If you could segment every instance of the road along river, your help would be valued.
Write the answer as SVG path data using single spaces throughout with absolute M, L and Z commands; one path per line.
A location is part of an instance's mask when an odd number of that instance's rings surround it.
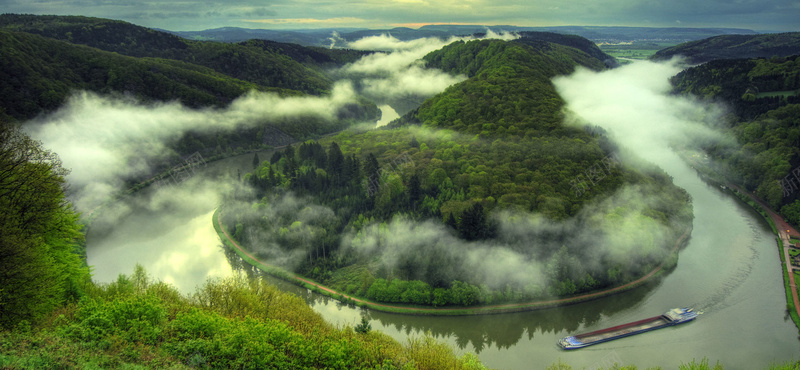
M 368 311 L 373 329 L 381 330 L 400 340 L 429 333 L 461 352 L 476 351 L 484 363 L 492 368 L 515 369 L 544 368 L 560 359 L 576 368 L 608 366 L 615 361 L 644 368 L 656 366 L 675 369 L 680 364 L 707 357 L 712 364 L 718 360 L 727 369 L 765 368 L 771 363 L 800 358 L 800 344 L 797 331 L 787 315 L 778 248 L 770 228 L 757 213 L 722 190 L 704 183 L 690 167 L 679 161 L 676 155 L 665 170 L 692 195 L 695 215 L 694 228 L 687 246 L 681 251 L 677 268 L 660 278 L 624 293 L 564 307 L 509 314 L 448 317 L 414 316 Z M 249 154 L 211 163 L 194 178 L 178 186 L 143 191 L 109 206 L 92 226 L 87 236 L 87 256 L 97 282 L 111 282 L 121 273 L 131 273 L 136 262 L 142 264 L 153 277 L 173 284 L 188 294 L 208 278 L 229 276 L 236 269 L 249 269 L 235 255 L 224 250 L 211 222 L 212 213 L 220 201 L 217 193 L 241 172 L 251 170 L 253 154 Z M 692 306 L 704 312 L 695 322 L 573 351 L 563 351 L 557 347 L 556 340 L 572 333 L 595 330 L 656 315 L 677 306 Z M 300 295 L 330 322 L 353 326 L 359 321 L 362 311 L 279 280 L 270 279 L 283 289 Z M 261 158 L 269 158 L 268 153 L 260 153 Z

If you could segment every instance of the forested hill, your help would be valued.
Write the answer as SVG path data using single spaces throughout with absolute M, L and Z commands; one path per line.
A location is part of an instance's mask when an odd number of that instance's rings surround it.
M 800 54 L 800 32 L 752 35 L 723 35 L 684 43 L 658 51 L 651 59 L 658 60 L 668 60 L 677 55 L 686 56 L 691 64 L 698 64 L 717 59 L 762 58 L 767 58 L 775 56 L 782 57 Z
M 458 41 L 424 57 L 429 66 L 457 74 L 467 75 L 470 79 L 454 86 L 425 102 L 418 110 L 410 112 L 404 121 L 417 121 L 427 126 L 444 127 L 476 134 L 491 135 L 500 134 L 540 136 L 534 131 L 561 128 L 563 102 L 549 80 L 557 75 L 570 73 L 578 65 L 597 70 L 605 68 L 604 62 L 577 49 L 553 43 L 538 40 L 506 42 L 494 40 L 484 40 L 466 43 Z
M 575 35 L 565 34 L 550 32 L 521 32 L 518 34 L 522 37 L 514 41 L 535 46 L 534 43 L 544 41 L 571 47 L 582 51 L 592 57 L 604 62 L 607 66 L 612 67 L 617 65 L 616 60 L 611 56 L 602 51 L 595 43 L 583 37 Z
M 685 70 L 673 78 L 672 82 L 676 92 L 695 95 L 713 101 L 722 102 L 731 109 L 733 114 L 724 129 L 742 145 L 735 148 L 716 146 L 707 149 L 710 155 L 720 163 L 719 170 L 732 181 L 757 194 L 796 224 L 800 224 L 800 193 L 789 184 L 785 190 L 781 183 L 785 178 L 793 179 L 792 170 L 800 166 L 800 56 L 747 59 L 718 60 Z
M 522 41 L 476 40 L 451 44 L 424 57 L 428 66 L 467 76 L 467 80 L 451 86 L 387 128 L 365 132 L 345 131 L 317 142 L 310 141 L 285 149 L 259 164 L 242 178 L 256 190 L 257 198 L 227 202 L 221 209 L 221 223 L 254 255 L 352 295 L 382 302 L 440 306 L 465 306 L 504 301 L 534 300 L 575 294 L 619 285 L 640 277 L 662 262 L 691 223 L 690 198 L 659 169 L 632 169 L 614 159 L 617 151 L 600 130 L 574 127 L 563 123 L 564 103 L 550 80 L 555 76 L 572 72 L 578 65 L 598 70 L 606 68 L 602 61 L 574 48 L 539 40 Z
M 165 101 L 178 100 L 189 107 L 216 106 L 224 105 L 251 89 L 281 91 L 285 94 L 300 94 L 291 90 L 271 89 L 223 75 L 208 68 L 169 59 L 135 58 L 22 32 L 0 31 L 0 110 L 8 120 L 27 120 L 43 112 L 51 111 L 61 106 L 69 95 L 76 90 L 92 91 L 99 93 L 126 93 L 146 101 Z
M 363 56 L 364 52 L 345 50 L 330 50 L 322 48 L 309 48 L 296 45 L 262 41 L 233 44 L 214 42 L 191 41 L 166 33 L 115 20 L 77 16 L 42 16 L 5 14 L 0 16 L 0 29 L 31 33 L 76 44 L 86 45 L 103 50 L 136 57 L 151 57 L 177 60 L 210 68 L 225 75 L 264 86 L 296 90 L 312 94 L 319 94 L 330 90 L 332 82 L 320 68 L 351 62 Z

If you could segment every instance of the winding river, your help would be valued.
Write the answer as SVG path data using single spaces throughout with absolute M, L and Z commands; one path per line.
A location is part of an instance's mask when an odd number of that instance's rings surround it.
M 718 360 L 727 369 L 765 368 L 771 363 L 800 358 L 800 343 L 797 330 L 787 315 L 778 248 L 771 230 L 759 215 L 722 190 L 704 183 L 694 171 L 675 156 L 665 170 L 672 175 L 677 185 L 686 189 L 693 197 L 695 219 L 693 232 L 687 246 L 681 251 L 677 267 L 663 277 L 628 292 L 565 307 L 510 314 L 458 317 L 411 316 L 369 311 L 372 326 L 402 341 L 428 332 L 460 352 L 475 351 L 487 366 L 503 369 L 543 368 L 561 359 L 575 368 L 607 367 L 615 362 L 646 367 L 676 368 L 680 364 L 707 357 L 712 364 Z M 219 200 L 215 194 L 237 174 L 251 169 L 253 154 L 248 154 L 212 163 L 194 178 L 178 186 L 141 192 L 110 205 L 92 226 L 87 236 L 88 263 L 94 267 L 94 280 L 101 282 L 112 282 L 120 273 L 131 273 L 136 262 L 142 264 L 153 277 L 173 284 L 188 294 L 209 278 L 229 276 L 236 269 L 244 268 L 236 256 L 225 252 L 212 227 L 211 216 Z M 575 351 L 562 351 L 556 345 L 556 340 L 571 333 L 594 330 L 656 315 L 675 306 L 693 306 L 704 313 L 695 322 Z M 283 289 L 298 294 L 329 321 L 341 325 L 354 325 L 359 320 L 361 311 L 279 280 L 270 279 Z

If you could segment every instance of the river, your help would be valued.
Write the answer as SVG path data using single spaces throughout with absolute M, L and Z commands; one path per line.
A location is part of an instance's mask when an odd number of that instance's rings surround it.
M 604 298 L 564 307 L 528 312 L 482 316 L 448 317 L 412 316 L 369 311 L 371 326 L 402 341 L 428 332 L 440 340 L 453 346 L 458 353 L 476 352 L 484 363 L 492 368 L 517 369 L 543 368 L 560 360 L 576 368 L 608 366 L 615 361 L 644 368 L 652 367 L 677 368 L 680 364 L 707 357 L 712 364 L 718 360 L 727 369 L 765 368 L 771 363 L 800 358 L 798 332 L 787 315 L 778 248 L 770 228 L 757 213 L 722 190 L 703 182 L 692 169 L 675 156 L 664 169 L 673 176 L 675 183 L 689 192 L 693 199 L 695 220 L 690 240 L 681 252 L 677 267 L 661 278 L 630 291 Z M 121 273 L 131 273 L 136 262 L 142 264 L 153 277 L 173 284 L 187 294 L 207 279 L 232 275 L 237 259 L 225 252 L 212 227 L 211 216 L 219 200 L 214 193 L 239 172 L 251 170 L 253 155 L 249 154 L 211 163 L 192 180 L 157 192 L 147 190 L 111 204 L 87 234 L 87 256 L 97 282 L 111 282 Z M 570 334 L 598 329 L 656 315 L 676 306 L 693 306 L 704 313 L 695 322 L 575 351 L 562 351 L 555 345 L 557 339 Z M 300 295 L 331 323 L 353 326 L 360 319 L 361 309 L 352 308 L 282 281 L 270 279 L 283 289 Z M 261 153 L 259 158 L 268 159 L 268 153 Z

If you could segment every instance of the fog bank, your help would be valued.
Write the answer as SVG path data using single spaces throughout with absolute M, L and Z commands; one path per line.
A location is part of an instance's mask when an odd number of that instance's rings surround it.
M 86 92 L 75 93 L 63 107 L 54 113 L 25 124 L 26 131 L 60 156 L 65 168 L 72 170 L 67 179 L 72 188 L 75 205 L 81 211 L 87 211 L 96 207 L 122 188 L 123 180 L 149 175 L 153 165 L 175 155 L 169 145 L 189 131 L 204 132 L 211 130 L 229 131 L 250 127 L 265 120 L 311 115 L 331 119 L 344 105 L 357 102 L 353 87 L 347 82 L 337 83 L 330 95 L 320 97 L 310 96 L 282 98 L 272 93 L 251 92 L 242 96 L 223 109 L 190 109 L 176 102 L 145 104 L 128 99 L 112 98 Z
M 673 147 L 691 146 L 723 139 L 720 134 L 709 128 L 722 118 L 725 110 L 720 106 L 705 104 L 688 97 L 670 95 L 672 87 L 668 79 L 682 70 L 678 60 L 662 63 L 640 61 L 608 71 L 596 72 L 581 68 L 571 75 L 553 78 L 557 90 L 567 104 L 568 122 L 579 125 L 594 125 L 603 127 L 618 144 L 650 162 L 658 164 L 667 159 Z

